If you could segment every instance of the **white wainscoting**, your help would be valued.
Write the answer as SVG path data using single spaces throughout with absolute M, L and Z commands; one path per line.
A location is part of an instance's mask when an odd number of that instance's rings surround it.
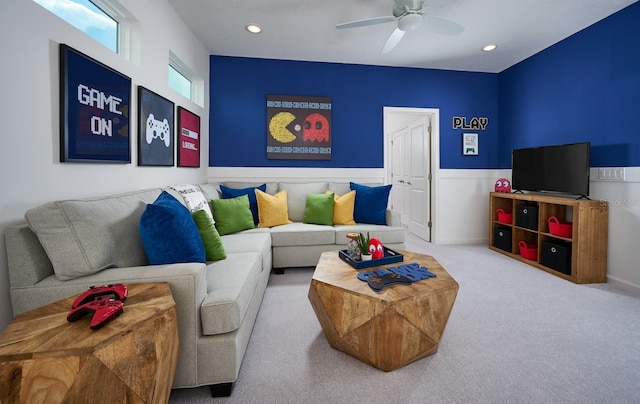
M 441 169 L 436 171 L 436 181 L 432 198 L 433 214 L 432 219 L 433 225 L 432 238 L 433 244 L 455 244 L 488 243 L 489 193 L 494 190 L 495 181 L 499 178 L 511 179 L 511 169 Z M 600 200 L 609 205 L 608 265 L 608 281 L 633 292 L 640 293 L 640 182 L 640 167 L 625 167 L 625 180 L 603 181 L 598 179 L 598 168 L 591 168 L 590 199 Z M 323 181 L 371 183 L 385 183 L 385 173 L 383 168 L 338 168 L 334 169 L 320 168 L 210 167 L 208 173 L 208 182 L 235 181 L 259 182 L 264 181 Z
M 453 244 L 488 242 L 488 193 L 494 189 L 495 180 L 507 175 L 511 170 L 440 170 L 436 172 L 434 193 L 432 197 L 433 209 L 432 220 L 433 224 L 432 237 L 434 244 Z M 271 167 L 210 167 L 208 173 L 208 182 L 239 181 L 251 182 L 274 181 L 290 181 L 294 182 L 313 181 L 373 183 L 385 183 L 385 172 L 383 168 L 293 168 Z
M 489 222 L 489 192 L 493 191 L 496 180 L 500 178 L 510 178 L 510 170 L 462 169 L 440 169 L 438 183 L 433 199 L 436 203 L 433 221 L 436 230 L 433 235 L 434 244 L 455 244 L 488 243 Z
M 208 182 L 239 181 L 253 182 L 268 181 L 314 182 L 318 181 L 341 182 L 347 182 L 351 181 L 359 183 L 383 184 L 385 179 L 385 173 L 383 168 L 309 168 L 269 167 L 209 167 L 208 172 Z

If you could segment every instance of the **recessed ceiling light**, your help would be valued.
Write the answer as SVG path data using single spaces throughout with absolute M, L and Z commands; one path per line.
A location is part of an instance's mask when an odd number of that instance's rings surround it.
M 493 50 L 497 48 L 497 45 L 493 44 L 491 44 L 483 47 L 482 50 L 488 52 Z
M 250 24 L 245 27 L 247 31 L 251 32 L 249 33 L 257 34 L 261 32 L 262 30 L 262 29 L 259 25 L 255 24 Z

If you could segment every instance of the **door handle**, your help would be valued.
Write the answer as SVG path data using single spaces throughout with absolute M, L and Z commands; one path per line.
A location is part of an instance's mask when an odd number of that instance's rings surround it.
M 411 185 L 411 182 L 408 181 L 407 184 L 410 185 Z
M 401 183 L 404 183 L 404 180 L 400 180 L 397 182 Z

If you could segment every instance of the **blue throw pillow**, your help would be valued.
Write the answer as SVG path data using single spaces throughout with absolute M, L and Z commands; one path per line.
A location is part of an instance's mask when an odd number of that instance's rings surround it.
M 145 251 L 150 264 L 154 265 L 193 262 L 205 262 L 206 254 L 201 236 L 189 210 L 171 195 L 163 191 L 153 204 L 148 204 L 140 219 L 140 234 Z
M 355 191 L 354 219 L 356 223 L 365 223 L 386 225 L 386 220 L 385 216 L 390 192 L 392 185 L 387 185 L 372 187 L 350 182 L 350 189 Z
M 266 192 L 266 183 L 256 187 L 251 187 L 239 189 L 231 188 L 227 187 L 223 185 L 220 185 L 221 194 L 223 199 L 227 199 L 234 198 L 239 196 L 246 195 L 249 197 L 249 207 L 252 213 L 254 224 L 256 226 L 259 222 L 258 209 L 256 196 L 254 190 L 258 189 L 263 192 Z

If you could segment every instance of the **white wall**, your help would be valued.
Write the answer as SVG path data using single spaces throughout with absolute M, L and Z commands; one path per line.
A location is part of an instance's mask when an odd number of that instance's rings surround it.
M 614 182 L 598 180 L 598 169 L 591 168 L 590 199 L 601 201 L 609 206 L 608 247 L 608 281 L 624 288 L 640 292 L 640 167 L 625 167 L 626 180 Z
M 208 124 L 209 54 L 178 17 L 171 6 L 163 0 L 120 0 L 121 4 L 140 21 L 140 43 L 141 55 L 138 65 L 130 63 L 30 0 L 2 0 L 0 7 L 0 41 L 2 52 L 2 63 L 0 67 L 0 86 L 2 93 L 0 100 L 0 189 L 0 330 L 4 329 L 12 317 L 8 283 L 7 260 L 4 231 L 7 226 L 24 222 L 23 215 L 30 208 L 52 200 L 99 195 L 172 184 L 206 182 L 208 161 Z M 58 43 L 64 43 L 132 78 L 131 117 L 131 164 L 97 164 L 59 163 L 59 75 Z M 201 116 L 201 168 L 137 167 L 137 85 L 142 85 Z M 205 81 L 204 107 L 200 107 L 168 88 L 168 63 L 170 50 Z

